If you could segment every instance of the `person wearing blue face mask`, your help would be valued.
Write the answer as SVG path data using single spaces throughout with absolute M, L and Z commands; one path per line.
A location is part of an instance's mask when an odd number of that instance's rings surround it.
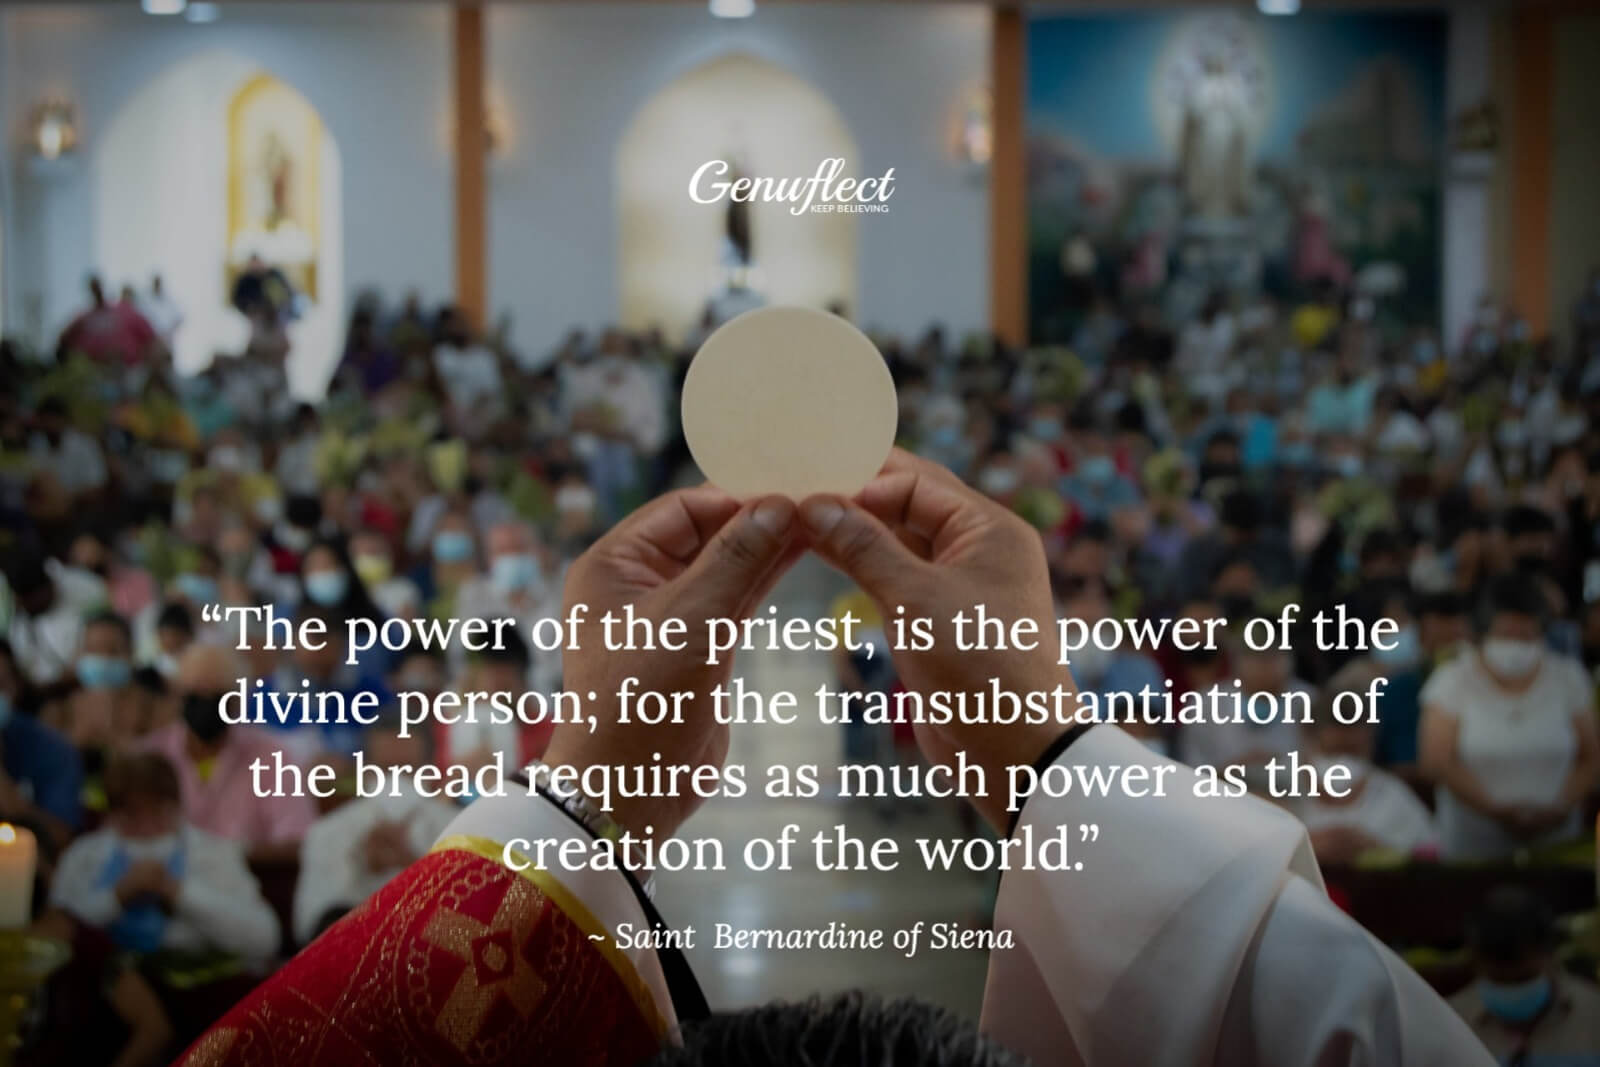
M 1117 512 L 1137 506 L 1141 498 L 1138 488 L 1118 470 L 1107 438 L 1097 429 L 1087 429 L 1075 434 L 1077 444 L 1074 468 L 1061 482 L 1061 491 L 1087 521 L 1109 521 Z
M 456 597 L 455 612 L 462 619 L 516 618 L 520 632 L 526 634 L 543 618 L 560 613 L 560 575 L 546 575 L 546 553 L 533 527 L 525 522 L 512 521 L 493 524 L 484 537 L 489 569 L 461 584 Z M 535 655 L 529 684 L 543 691 L 552 691 L 560 685 L 560 654 L 541 652 Z M 463 648 L 451 649 L 452 664 L 458 669 L 465 664 Z
M 351 619 L 365 619 L 379 624 L 388 617 L 375 602 L 354 567 L 343 540 L 322 538 L 312 543 L 302 558 L 300 568 L 301 590 L 300 602 L 304 610 L 327 616 L 343 628 Z M 386 674 L 392 665 L 392 654 L 379 644 L 358 657 L 362 668 L 379 675 Z
M 104 774 L 108 808 L 104 827 L 77 839 L 63 854 L 51 887 L 51 904 L 104 931 L 125 951 L 142 956 L 161 950 L 226 954 L 258 966 L 277 950 L 280 926 L 237 844 L 187 825 L 183 818 L 179 780 L 171 764 L 159 754 L 141 753 L 117 757 Z
M 461 585 L 478 573 L 477 541 L 472 516 L 465 509 L 452 509 L 441 516 L 432 535 L 428 561 L 412 575 L 424 602 L 437 613 L 452 611 L 456 593 Z
M 91 617 L 85 621 L 82 642 L 82 650 L 76 662 L 75 671 L 79 683 L 85 690 L 114 691 L 126 687 L 132 679 L 131 654 L 131 630 L 126 620 L 112 612 L 104 612 Z
M 1451 999 L 1451 1004 L 1500 1063 L 1535 1067 L 1600 1063 L 1600 987 L 1561 970 L 1555 958 L 1556 937 L 1550 909 L 1544 901 L 1522 887 L 1504 886 L 1491 890 L 1473 923 L 1470 936 L 1478 980 Z

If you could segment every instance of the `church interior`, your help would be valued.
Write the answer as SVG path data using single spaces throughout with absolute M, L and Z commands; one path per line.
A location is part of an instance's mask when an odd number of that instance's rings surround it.
M 1348 804 L 1293 798 L 1332 900 L 1445 996 L 1492 1049 L 1505 1036 L 1600 1064 L 1600 1030 L 1541 1005 L 1535 1026 L 1493 997 L 1516 983 L 1485 971 L 1489 930 L 1513 937 L 1571 1003 L 1600 1005 L 1596 835 L 1600 790 L 1600 219 L 1593 180 L 1600 163 L 1600 7 L 1585 0 L 953 0 L 44 0 L 0 3 L 0 967 L 0 1064 L 165 1064 L 305 944 L 428 851 L 459 799 L 354 797 L 351 760 L 476 770 L 538 758 L 550 732 L 528 724 L 444 723 L 410 733 L 346 723 L 200 728 L 193 699 L 250 679 L 273 691 L 366 694 L 562 690 L 561 654 L 517 640 L 501 650 L 239 651 L 214 605 L 272 605 L 287 618 L 559 618 L 570 564 L 645 501 L 700 480 L 679 419 L 688 360 L 716 327 L 748 309 L 794 304 L 843 315 L 876 343 L 898 388 L 898 447 L 937 463 L 1038 530 L 1061 618 L 1225 621 L 1217 648 L 1085 648 L 1071 660 L 1076 686 L 1110 701 L 1146 690 L 1304 694 L 1311 723 L 1125 724 L 1147 747 L 1188 764 L 1260 765 L 1292 752 L 1348 771 L 1358 787 Z M 998 872 L 812 869 L 662 870 L 655 903 L 670 924 L 704 932 L 686 954 L 713 1011 L 860 988 L 978 1018 L 990 955 L 982 946 L 934 951 L 715 946 L 716 926 L 992 929 Z M 821 767 L 813 796 L 710 800 L 684 831 L 737 846 L 780 829 L 915 840 L 986 833 L 958 799 L 851 796 L 843 765 L 911 766 L 923 758 L 907 722 L 821 722 L 736 726 L 727 758 L 751 768 Z M 764 648 L 738 657 L 738 677 L 760 691 L 896 693 L 893 659 Z M 1295 605 L 1395 623 L 1394 648 L 1252 647 L 1241 625 Z M 190 830 L 235 856 L 230 915 L 202 924 L 123 893 L 129 868 L 173 886 L 205 877 Z M 887 624 L 870 597 L 810 556 L 770 593 L 780 616 Z M 331 798 L 260 796 L 244 768 L 238 733 L 342 784 Z M 1326 709 L 1381 680 L 1367 723 L 1333 722 Z M 142 837 L 126 828 L 170 807 L 174 826 Z

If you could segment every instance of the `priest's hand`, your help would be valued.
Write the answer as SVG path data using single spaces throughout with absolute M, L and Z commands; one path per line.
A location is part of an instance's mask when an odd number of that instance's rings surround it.
M 566 614 L 578 603 L 588 608 L 577 632 L 577 649 L 563 652 L 563 687 L 585 698 L 599 722 L 592 734 L 585 725 L 558 726 L 543 760 L 551 765 L 651 766 L 658 752 L 662 765 L 722 766 L 728 750 L 728 726 L 713 719 L 710 690 L 730 680 L 732 666 L 727 657 L 709 666 L 708 618 L 745 618 L 759 607 L 774 583 L 803 551 L 793 502 L 775 495 L 741 503 L 717 489 L 705 487 L 674 492 L 648 503 L 601 538 L 570 567 L 565 589 Z M 607 651 L 601 619 L 609 612 L 619 619 L 627 605 L 657 633 L 668 617 L 685 621 L 684 650 Z M 637 836 L 669 837 L 698 805 L 699 797 L 618 799 L 612 817 Z M 689 694 L 681 724 L 645 725 L 636 719 L 623 723 L 617 692 L 629 677 L 638 679 L 633 691 Z M 618 623 L 613 636 L 626 641 L 626 630 Z
M 1051 690 L 1058 685 L 1073 686 L 1068 670 L 1057 664 L 1057 635 L 1045 553 L 1039 535 L 1014 513 L 967 486 L 941 466 L 896 449 L 882 473 L 853 500 L 832 496 L 810 497 L 801 504 L 802 525 L 816 553 L 861 585 L 891 626 L 902 606 L 906 617 L 931 619 L 934 647 L 922 652 L 909 647 L 892 652 L 902 684 L 915 691 L 985 692 L 992 677 L 1012 691 Z M 949 766 L 958 750 L 984 766 L 991 782 L 1003 782 L 1007 766 L 1033 763 L 1065 729 L 1060 726 L 975 726 L 953 723 L 945 727 L 916 727 L 918 744 L 929 762 Z M 1037 625 L 1036 650 L 957 651 L 953 618 L 960 612 L 970 617 L 978 604 L 1009 628 L 1020 619 L 1033 619 Z M 981 813 L 1002 832 L 1008 822 L 1003 795 L 977 800 Z

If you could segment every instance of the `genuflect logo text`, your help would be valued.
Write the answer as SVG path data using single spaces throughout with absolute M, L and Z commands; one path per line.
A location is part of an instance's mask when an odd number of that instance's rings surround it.
M 822 160 L 814 174 L 809 176 L 776 178 L 740 176 L 726 160 L 714 159 L 702 164 L 691 177 L 688 189 L 691 199 L 700 204 L 713 204 L 723 201 L 789 203 L 791 214 L 818 213 L 883 213 L 889 210 L 887 203 L 894 191 L 894 168 L 890 168 L 880 177 L 855 178 L 840 177 L 847 163 L 842 157 Z

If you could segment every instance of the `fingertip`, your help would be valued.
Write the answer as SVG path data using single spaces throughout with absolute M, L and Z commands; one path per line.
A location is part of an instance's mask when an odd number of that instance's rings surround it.
M 800 506 L 800 513 L 803 522 L 809 532 L 820 537 L 826 537 L 842 520 L 845 514 L 846 506 L 841 498 L 829 495 L 814 495 L 803 501 Z
M 751 520 L 762 529 L 774 537 L 783 538 L 794 524 L 797 508 L 793 501 L 783 496 L 768 496 L 757 501 L 750 513 Z

